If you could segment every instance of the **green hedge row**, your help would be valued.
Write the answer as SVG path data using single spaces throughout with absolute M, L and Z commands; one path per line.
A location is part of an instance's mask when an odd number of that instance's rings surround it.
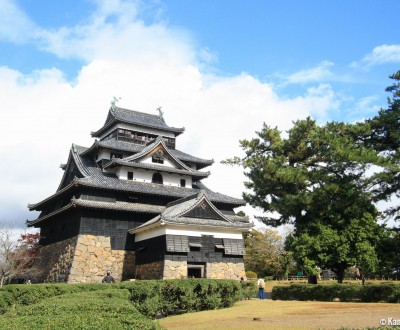
M 242 288 L 239 281 L 227 280 L 189 279 L 184 280 L 143 281 L 131 282 L 123 282 L 118 286 L 129 290 L 131 294 L 131 300 L 134 306 L 144 315 L 148 317 L 154 317 L 157 315 L 165 316 L 189 312 L 230 307 L 242 297 Z
M 103 284 L 42 284 L 28 285 L 15 284 L 11 285 L 7 285 L 0 290 L 0 314 L 6 312 L 11 306 L 18 305 L 30 305 L 41 301 L 44 299 L 65 294 L 108 289 L 111 287 Z
M 272 290 L 272 300 L 296 300 L 305 301 L 309 300 L 322 301 L 332 301 L 338 299 L 344 302 L 352 301 L 367 302 L 385 302 L 396 303 L 400 302 L 400 285 L 396 284 L 377 284 L 363 286 L 359 285 L 349 285 L 343 284 L 323 285 L 295 284 L 288 286 L 275 286 Z
M 62 330 L 66 329 L 71 330 L 96 330 L 100 329 L 111 330 L 144 329 L 142 330 L 157 330 L 161 328 L 156 321 L 147 318 L 140 313 L 130 302 L 130 294 L 128 290 L 121 290 L 107 289 L 88 292 L 68 293 L 61 296 L 56 296 L 31 305 L 20 306 L 16 308 L 12 308 L 7 312 L 0 316 L 0 329 L 36 330 L 43 329 Z
M 35 304 L 52 297 L 75 293 L 109 290 L 119 290 L 123 289 L 129 292 L 129 299 L 133 305 L 144 315 L 148 317 L 155 317 L 158 313 L 164 316 L 187 312 L 230 307 L 237 301 L 242 298 L 245 291 L 238 281 L 228 280 L 187 279 L 185 280 L 158 280 L 124 282 L 110 285 L 106 284 L 47 284 L 25 285 L 8 285 L 0 290 L 0 314 L 5 312 L 14 306 Z

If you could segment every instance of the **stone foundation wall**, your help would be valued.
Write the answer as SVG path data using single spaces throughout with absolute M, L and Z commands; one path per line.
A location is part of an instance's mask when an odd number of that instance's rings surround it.
M 182 279 L 187 277 L 187 261 L 177 261 L 165 260 L 164 263 L 163 279 Z
M 245 272 L 244 263 L 224 263 L 221 262 L 217 263 L 206 263 L 206 277 L 213 279 L 240 279 L 240 277 L 245 277 Z
M 114 250 L 111 249 L 110 241 L 110 237 L 89 235 L 79 235 L 78 237 L 70 273 L 68 280 L 69 283 L 100 283 L 108 270 L 110 270 L 113 277 L 118 281 L 134 278 L 134 271 L 135 267 L 134 260 L 134 251 Z
M 143 280 L 158 279 L 162 279 L 164 278 L 163 273 L 164 265 L 164 261 L 156 261 L 158 262 L 147 263 L 149 264 L 139 265 L 137 266 L 136 275 L 136 279 Z
M 72 266 L 77 237 L 40 247 L 39 255 L 35 264 L 35 269 L 37 269 L 37 273 L 32 276 L 32 280 L 34 283 L 51 282 L 67 282 L 71 267 Z
M 130 279 L 134 279 L 135 263 L 135 256 L 133 251 L 116 250 L 112 250 L 109 237 L 89 235 L 80 235 L 71 239 L 41 247 L 38 260 L 36 267 L 39 271 L 37 275 L 32 277 L 35 283 L 46 282 L 93 283 L 100 283 L 108 270 L 110 270 L 113 277 L 118 281 Z
M 179 279 L 187 277 L 187 261 L 173 261 L 169 260 L 153 262 L 148 264 L 135 266 L 135 255 L 133 251 L 115 250 L 111 250 L 110 237 L 89 235 L 79 235 L 77 237 L 45 246 L 41 248 L 36 268 L 40 270 L 37 276 L 32 276 L 35 282 L 100 283 L 108 270 L 110 270 L 113 277 L 118 281 L 136 278 L 140 280 L 145 279 Z M 245 276 L 244 263 L 206 263 L 205 277 L 215 279 L 238 279 Z

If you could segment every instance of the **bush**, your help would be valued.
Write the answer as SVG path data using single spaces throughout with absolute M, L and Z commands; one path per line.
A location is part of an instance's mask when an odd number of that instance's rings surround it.
M 357 285 L 347 285 L 341 284 L 321 285 L 297 284 L 293 284 L 289 286 L 275 286 L 272 291 L 272 300 L 297 300 L 304 301 L 308 300 L 323 301 L 332 301 L 335 299 L 339 299 L 343 302 L 353 301 L 368 302 L 389 302 L 393 303 L 400 302 L 400 285 L 394 284 L 367 285 L 363 286 Z
M 165 316 L 179 314 L 186 312 L 221 308 L 230 307 L 241 298 L 241 287 L 239 281 L 227 280 L 191 279 L 185 280 L 170 280 L 148 281 L 125 282 L 120 284 L 120 288 L 125 288 L 129 290 L 131 294 L 131 300 L 133 304 L 140 312 L 149 317 L 155 317 L 158 313 Z
M 377 302 L 384 301 L 392 303 L 400 303 L 400 285 L 395 284 L 391 284 L 385 283 L 387 284 L 373 285 L 368 285 L 364 286 L 361 292 L 361 297 L 362 301 L 367 302 Z
M 254 279 L 258 278 L 257 273 L 256 273 L 252 271 L 246 271 L 246 277 L 249 279 Z
M 107 286 L 103 284 L 74 284 L 74 285 L 62 283 L 60 284 L 45 284 L 25 285 L 17 284 L 4 286 L 0 291 L 0 313 L 4 313 L 11 305 L 30 305 L 41 301 L 44 299 L 65 294 L 86 291 L 94 291 L 108 289 L 115 286 Z
M 94 284 L 46 284 L 24 285 L 10 285 L 0 290 L 0 312 L 9 315 L 11 306 L 16 305 L 15 310 L 25 311 L 29 310 L 38 312 L 37 306 L 41 306 L 44 310 L 48 309 L 55 313 L 57 312 L 56 306 L 48 305 L 46 301 L 53 301 L 55 305 L 64 304 L 64 299 L 70 301 L 70 297 L 74 295 L 83 301 L 86 309 L 90 309 L 92 305 L 83 297 L 97 297 L 93 302 L 93 307 L 101 314 L 106 307 L 100 307 L 99 298 L 108 302 L 117 299 L 121 301 L 126 300 L 125 304 L 134 309 L 136 314 L 140 312 L 143 317 L 154 318 L 159 314 L 164 316 L 196 311 L 229 307 L 239 300 L 242 295 L 242 287 L 238 281 L 228 280 L 188 279 L 184 280 L 157 280 L 125 282 L 116 285 Z M 71 314 L 71 320 L 75 320 L 71 326 L 78 327 L 79 317 Z M 74 307 L 71 301 L 71 306 L 66 303 L 66 313 Z M 39 319 L 46 324 L 51 324 L 44 316 Z M 82 329 L 91 329 L 89 325 L 81 324 Z M 18 322 L 19 328 L 24 328 L 24 324 Z M 80 315 L 77 309 L 75 315 Z M 21 314 L 21 318 L 26 317 Z
M 128 290 L 118 290 L 108 289 L 91 292 L 86 292 L 72 293 L 54 297 L 30 306 L 23 306 L 13 311 L 8 311 L 4 316 L 0 318 L 0 328 L 3 329 L 51 329 L 88 330 L 107 329 L 111 330 L 134 329 L 141 329 L 145 330 L 156 329 L 160 329 L 159 324 L 144 317 L 129 301 L 130 294 Z
M 244 299 L 248 299 L 257 297 L 258 293 L 257 281 L 256 281 L 252 280 L 254 281 L 248 281 L 242 282 L 242 298 Z

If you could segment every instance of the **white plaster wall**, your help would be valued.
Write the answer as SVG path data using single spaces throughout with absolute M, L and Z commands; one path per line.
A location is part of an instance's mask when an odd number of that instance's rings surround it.
M 152 178 L 154 171 L 147 171 L 143 169 L 138 169 L 126 167 L 121 167 L 116 172 L 120 179 L 127 180 L 127 174 L 129 170 L 134 173 L 133 177 L 133 181 L 143 182 L 150 183 L 152 182 Z M 163 184 L 169 186 L 175 186 L 180 187 L 180 179 L 185 179 L 187 188 L 192 188 L 192 178 L 189 176 L 176 174 L 166 173 L 161 173 L 163 177 Z
M 214 228 L 195 228 L 197 227 L 192 228 L 189 226 L 184 227 L 180 226 L 164 225 L 160 225 L 158 226 L 135 234 L 135 242 L 141 241 L 155 237 L 165 235 L 167 234 L 172 235 L 183 235 L 187 236 L 200 237 L 203 235 L 212 235 L 216 238 L 220 238 L 241 239 L 243 238 L 241 230 L 237 230 L 225 228 L 218 229 Z

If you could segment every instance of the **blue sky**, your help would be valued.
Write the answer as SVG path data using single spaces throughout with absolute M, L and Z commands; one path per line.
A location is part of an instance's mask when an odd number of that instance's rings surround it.
M 89 147 L 93 142 L 89 134 L 104 122 L 112 96 L 121 97 L 120 106 L 146 112 L 153 112 L 162 105 L 168 125 L 186 127 L 186 132 L 177 143 L 181 150 L 205 158 L 214 158 L 216 162 L 211 169 L 212 175 L 205 183 L 212 189 L 238 197 L 243 189 L 241 169 L 228 169 L 218 163 L 222 159 L 240 154 L 239 139 L 252 137 L 264 121 L 285 131 L 292 121 L 309 115 L 321 122 L 336 120 L 351 122 L 373 116 L 386 104 L 387 93 L 383 89 L 391 83 L 388 76 L 400 69 L 400 40 L 398 24 L 399 0 L 308 1 L 170 0 L 139 1 L 125 0 L 76 0 L 62 1 L 40 0 L 0 0 L 0 70 L 1 134 L 0 151 L 10 162 L 0 164 L 2 173 L 11 173 L 4 180 L 0 192 L 0 221 L 10 220 L 22 224 L 24 219 L 36 216 L 26 210 L 26 203 L 36 203 L 55 191 L 62 174 L 58 166 L 66 160 L 72 142 Z

